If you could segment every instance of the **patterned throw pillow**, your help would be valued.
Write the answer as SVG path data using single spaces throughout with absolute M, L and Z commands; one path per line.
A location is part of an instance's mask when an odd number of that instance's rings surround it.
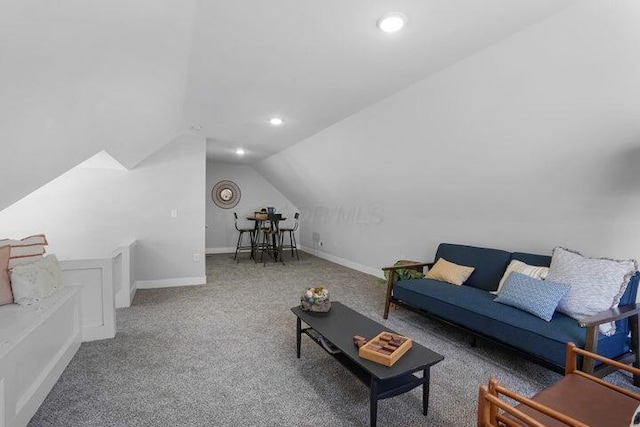
M 516 272 L 521 273 L 534 278 L 544 280 L 549 272 L 549 268 L 541 266 L 532 266 L 518 260 L 512 260 L 508 266 L 502 278 L 496 291 L 491 291 L 494 295 L 499 293 L 503 285 L 509 276 L 512 272 Z
M 518 272 L 513 272 L 508 277 L 498 295 L 493 301 L 515 307 L 528 312 L 546 321 L 551 320 L 560 300 L 570 291 L 570 285 L 566 284 L 539 280 Z
M 638 267 L 636 260 L 617 260 L 598 258 L 587 258 L 578 253 L 557 246 L 553 251 L 550 270 L 546 280 L 567 283 L 572 287 L 558 305 L 558 310 L 576 319 L 581 320 L 605 310 L 618 306 L 620 299 L 623 295 L 630 277 L 634 274 Z M 600 332 L 606 335 L 613 335 L 615 331 L 615 322 L 599 326 Z
M 457 285 L 462 285 L 469 277 L 474 270 L 474 267 L 463 266 L 450 262 L 441 257 L 427 273 L 426 278 L 442 281 Z
M 14 298 L 15 303 L 22 305 L 27 305 L 35 303 L 47 297 L 64 286 L 61 272 L 57 258 L 53 255 L 48 255 L 47 257 L 41 258 L 34 262 L 14 267 L 11 271 L 11 279 Z

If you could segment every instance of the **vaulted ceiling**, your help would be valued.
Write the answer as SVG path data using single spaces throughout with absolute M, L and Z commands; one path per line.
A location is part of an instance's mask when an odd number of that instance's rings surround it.
M 201 126 L 208 139 L 208 157 L 221 161 L 254 163 L 302 140 L 391 94 L 431 75 L 564 8 L 569 2 L 565 0 L 325 0 L 321 1 L 297 0 L 255 1 L 200 1 L 197 8 L 187 93 L 186 116 L 190 122 Z M 375 23 L 384 13 L 399 10 L 409 17 L 408 25 L 399 33 L 389 34 L 381 32 Z M 282 116 L 285 124 L 276 128 L 267 123 L 270 116 Z M 248 152 L 242 159 L 234 155 L 235 148 L 243 148 Z
M 0 210 L 104 149 L 128 169 L 194 125 L 201 126 L 200 134 L 207 137 L 209 157 L 220 161 L 254 163 L 312 135 L 338 121 L 566 7 L 571 0 L 214 0 L 97 0 L 53 2 L 42 0 L 7 0 L 0 3 L 0 139 L 4 161 L 0 172 Z M 388 11 L 401 11 L 410 18 L 407 27 L 397 34 L 385 34 L 376 29 L 376 20 Z M 274 129 L 266 120 L 274 114 L 284 118 L 284 125 Z M 248 151 L 242 159 L 232 154 L 238 146 Z

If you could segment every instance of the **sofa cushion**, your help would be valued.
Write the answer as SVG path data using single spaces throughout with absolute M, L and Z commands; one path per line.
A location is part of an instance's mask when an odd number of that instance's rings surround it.
M 551 256 L 518 252 L 513 252 L 511 258 L 513 260 L 518 260 L 526 263 L 526 264 L 542 266 L 550 266 L 551 262 Z M 623 295 L 621 297 L 619 305 L 624 305 L 634 303 L 636 298 L 638 286 L 640 282 L 640 273 L 636 273 L 630 280 Z M 628 319 L 624 319 L 616 322 L 616 331 L 629 331 Z
M 518 260 L 512 259 L 509 264 L 500 281 L 498 287 L 496 291 L 492 291 L 493 295 L 499 293 L 503 285 L 509 277 L 512 272 L 517 272 L 531 277 L 537 279 L 545 279 L 548 273 L 549 269 L 548 267 L 540 266 L 530 265 Z
M 393 291 L 394 298 L 446 320 L 509 345 L 523 352 L 551 362 L 557 366 L 564 366 L 566 343 L 571 341 L 582 348 L 585 344 L 586 331 L 578 325 L 575 319 L 556 311 L 551 322 L 547 322 L 531 314 L 514 307 L 493 302 L 494 296 L 488 292 L 467 286 L 456 286 L 430 279 L 398 281 L 394 286 Z M 611 337 L 599 336 L 598 353 L 607 357 L 615 358 L 628 351 L 627 334 L 622 331 Z
M 511 253 L 501 250 L 469 246 L 456 244 L 442 243 L 438 247 L 435 259 L 443 258 L 456 264 L 473 267 L 475 270 L 463 285 L 489 291 L 497 289 L 500 280 L 511 258 Z
M 541 266 L 549 267 L 551 262 L 551 256 L 535 254 L 518 252 L 511 253 L 511 259 L 520 261 L 530 265 Z
M 521 309 L 537 316 L 546 321 L 550 321 L 557 306 L 560 300 L 569 291 L 570 285 L 566 284 L 540 280 L 525 274 L 515 272 L 511 272 L 494 301 L 503 304 L 509 305 Z
M 462 285 L 474 271 L 474 268 L 457 264 L 450 262 L 443 258 L 440 258 L 429 270 L 426 276 L 428 278 L 437 280 L 457 285 Z
M 553 252 L 552 261 L 547 280 L 558 281 L 571 285 L 570 291 L 560 302 L 558 310 L 576 319 L 581 320 L 610 308 L 617 307 L 631 277 L 637 270 L 637 262 L 633 260 L 616 260 L 585 257 L 578 253 L 557 246 Z M 615 331 L 615 324 L 600 325 L 600 332 L 611 336 Z

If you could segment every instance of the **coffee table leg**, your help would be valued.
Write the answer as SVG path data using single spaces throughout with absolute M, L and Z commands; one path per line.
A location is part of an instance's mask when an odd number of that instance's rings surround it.
M 423 385 L 423 415 L 426 416 L 428 412 L 429 387 L 430 379 L 430 369 L 428 368 L 423 370 L 423 378 L 424 382 Z
M 301 320 L 298 316 L 296 326 L 296 342 L 297 354 L 297 358 L 301 358 Z
M 370 385 L 370 427 L 376 427 L 377 423 L 377 415 L 378 393 L 378 383 L 376 379 L 372 377 Z

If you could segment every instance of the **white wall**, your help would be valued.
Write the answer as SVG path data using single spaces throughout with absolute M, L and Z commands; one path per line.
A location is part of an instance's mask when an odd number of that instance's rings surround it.
M 250 222 L 245 220 L 246 216 L 252 214 L 257 210 L 270 206 L 276 207 L 276 211 L 287 217 L 287 221 L 283 222 L 283 226 L 293 225 L 293 215 L 299 210 L 274 187 L 269 183 L 253 168 L 245 165 L 227 164 L 207 161 L 206 208 L 206 244 L 207 252 L 211 253 L 235 251 L 238 234 L 234 226 L 233 212 L 237 212 L 243 226 L 251 226 Z M 229 209 L 222 209 L 214 204 L 211 192 L 215 184 L 222 180 L 230 180 L 237 184 L 241 191 L 241 199 L 236 207 Z
M 399 258 L 432 260 L 438 242 L 454 242 L 548 254 L 558 244 L 595 256 L 640 257 L 640 88 L 640 2 L 581 1 L 560 13 L 346 119 L 283 152 L 260 162 L 255 168 L 303 211 L 302 244 L 317 249 L 317 239 L 326 243 L 323 250 L 333 256 L 376 269 Z
M 196 0 L 95 0 L 64 2 L 5 0 L 0 3 L 0 122 L 0 147 L 6 160 L 0 170 L 0 210 L 103 149 L 130 168 L 171 140 L 184 128 L 183 111 Z
M 202 195 L 205 190 L 205 139 L 185 136 L 177 139 L 155 153 L 131 170 L 74 168 L 0 213 L 0 236 L 18 238 L 37 233 L 45 233 L 50 244 L 48 251 L 56 254 L 61 259 L 101 258 L 110 256 L 117 247 L 132 240 L 137 240 L 135 251 L 135 279 L 139 281 L 204 277 L 204 241 L 205 205 Z M 170 217 L 173 209 L 177 210 L 177 218 Z M 200 255 L 200 262 L 193 261 L 196 253 Z

